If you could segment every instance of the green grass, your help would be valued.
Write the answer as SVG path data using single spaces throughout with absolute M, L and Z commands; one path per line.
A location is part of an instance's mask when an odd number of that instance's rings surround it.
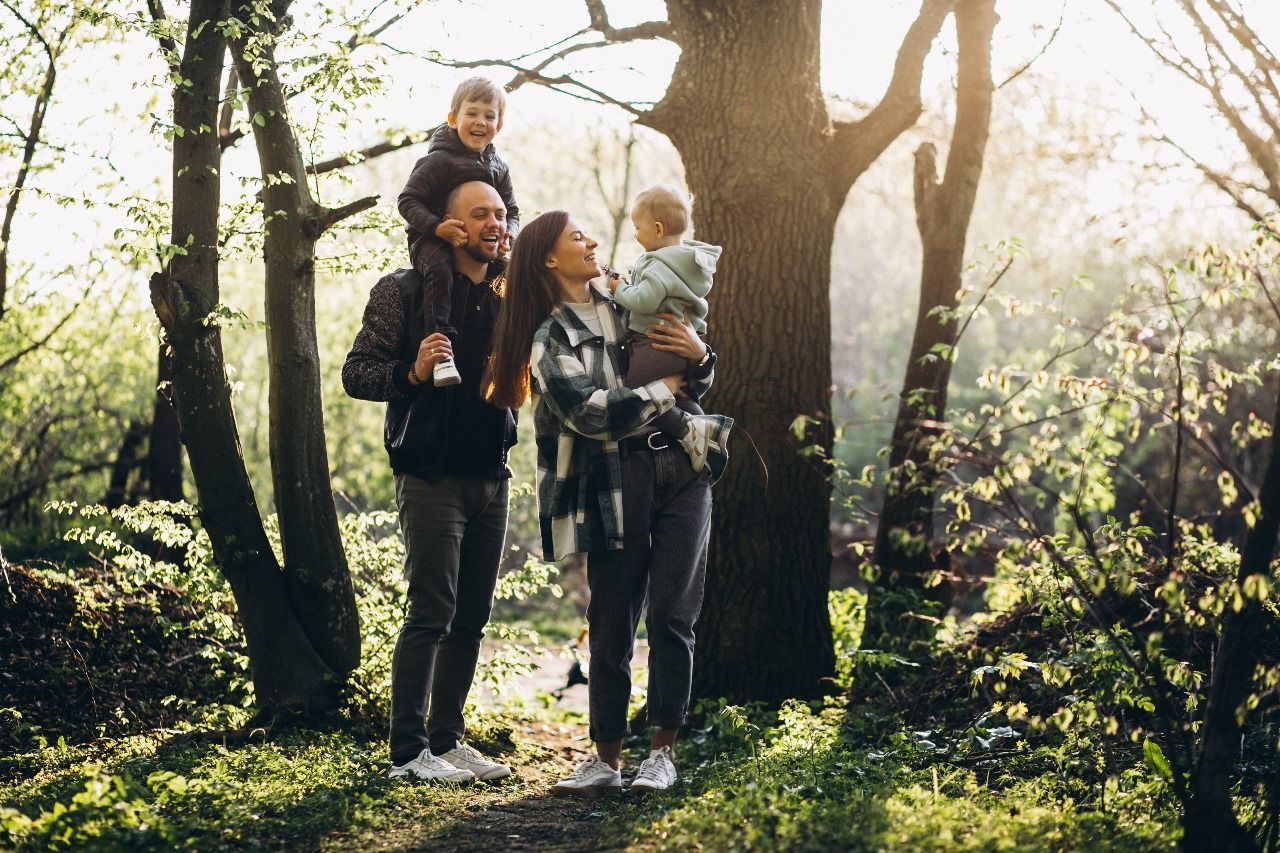
M 474 843 L 493 831 L 495 850 L 512 833 L 533 840 L 549 826 L 591 827 L 582 845 L 667 849 L 916 850 L 1170 849 L 1178 839 L 1176 813 L 1166 786 L 1142 767 L 1141 758 L 1108 769 L 1088 758 L 1089 746 L 1080 742 L 965 756 L 966 764 L 936 759 L 940 751 L 908 731 L 880 737 L 893 726 L 868 712 L 790 703 L 781 713 L 715 712 L 679 746 L 682 785 L 668 793 L 586 803 L 547 800 L 546 788 L 565 763 L 524 724 L 489 717 L 476 737 L 518 767 L 520 777 L 495 786 L 464 788 L 405 784 L 387 779 L 381 730 L 349 723 L 326 731 L 298 730 L 268 742 L 232 747 L 207 742 L 165 746 L 153 737 L 136 737 L 97 746 L 40 748 L 0 761 L 0 845 L 28 849 L 67 848 L 111 849 L 334 848 L 411 845 L 460 833 Z M 645 754 L 639 739 L 629 745 L 627 760 L 633 765 Z M 565 830 L 558 843 L 572 842 L 575 830 Z M 492 814 L 508 822 L 495 831 Z

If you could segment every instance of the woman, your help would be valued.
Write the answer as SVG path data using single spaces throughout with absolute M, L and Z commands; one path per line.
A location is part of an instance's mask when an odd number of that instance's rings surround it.
M 551 211 L 526 224 L 516 242 L 507 273 L 504 308 L 496 330 L 494 354 L 485 380 L 490 401 L 517 409 L 532 392 L 535 400 L 534 420 L 538 458 L 537 492 L 544 553 L 550 561 L 585 550 L 590 591 L 590 733 L 598 751 L 552 789 L 552 794 L 591 796 L 622 786 L 619 766 L 630 688 L 630 663 L 640 613 L 648 596 L 646 619 L 650 639 L 648 717 L 655 726 L 650 753 L 630 786 L 637 790 L 667 789 L 677 780 L 673 749 L 679 727 L 684 723 L 691 685 L 695 622 L 701 606 L 711 511 L 710 477 L 706 470 L 694 472 L 686 454 L 648 424 L 675 405 L 675 395 L 687 390 L 699 397 L 711 384 L 715 357 L 691 326 L 667 314 L 668 325 L 648 328 L 655 347 L 685 357 L 691 369 L 632 390 L 623 386 L 626 326 L 624 312 L 590 282 L 601 274 L 593 242 L 565 211 Z M 705 416 L 721 450 L 731 421 L 717 416 Z

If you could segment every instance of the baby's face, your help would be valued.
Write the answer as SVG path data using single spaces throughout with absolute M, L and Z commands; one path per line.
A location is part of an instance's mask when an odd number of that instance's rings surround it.
M 457 114 L 450 113 L 448 120 L 450 126 L 456 129 L 461 140 L 468 149 L 479 152 L 491 143 L 502 126 L 502 118 L 496 105 L 483 101 L 475 101 L 467 100 L 462 103 Z
M 636 206 L 631 213 L 631 220 L 636 230 L 636 241 L 647 251 L 652 251 L 660 246 L 664 230 L 660 224 L 654 221 L 652 216 L 646 211 Z

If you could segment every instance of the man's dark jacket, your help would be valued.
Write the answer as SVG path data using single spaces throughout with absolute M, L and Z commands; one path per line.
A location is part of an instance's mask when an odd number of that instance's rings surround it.
M 412 269 L 399 269 L 380 280 L 371 292 L 360 329 L 341 371 L 344 390 L 354 398 L 387 402 L 383 441 L 394 472 L 430 480 L 440 474 L 487 477 L 509 477 L 506 461 L 509 448 L 516 443 L 515 416 L 509 409 L 495 407 L 480 398 L 480 383 L 492 346 L 492 333 L 502 302 L 488 282 L 473 284 L 465 275 L 453 274 L 453 322 L 461 335 L 453 356 L 464 381 L 460 385 L 437 388 L 428 380 L 415 386 L 410 383 L 407 376 L 425 336 L 422 276 Z M 490 272 L 498 272 L 500 265 L 492 264 Z
M 519 223 L 519 209 L 514 196 L 509 168 L 490 143 L 478 153 L 463 144 L 454 128 L 442 124 L 430 137 L 428 153 L 417 161 L 404 189 L 398 197 L 398 210 L 407 224 L 408 239 L 411 253 L 415 253 L 422 239 L 435 236 L 435 230 L 443 219 L 446 200 L 451 190 L 463 183 L 476 180 L 490 184 L 496 189 L 506 208 L 507 229 L 512 238 L 517 234 Z

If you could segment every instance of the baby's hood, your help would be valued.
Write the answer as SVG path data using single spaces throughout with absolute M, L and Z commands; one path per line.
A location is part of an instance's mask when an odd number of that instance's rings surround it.
M 716 270 L 718 259 L 722 252 L 722 247 L 693 240 L 686 240 L 680 244 L 658 249 L 653 254 L 676 273 L 688 287 L 694 296 L 706 297 L 712 287 L 712 277 Z

